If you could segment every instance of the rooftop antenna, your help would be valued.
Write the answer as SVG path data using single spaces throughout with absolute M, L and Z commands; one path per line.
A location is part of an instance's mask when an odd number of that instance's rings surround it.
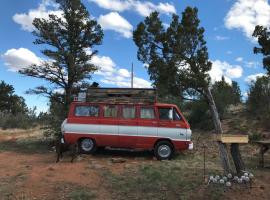
M 133 80 L 134 76 L 133 69 L 133 63 L 132 61 L 131 72 L 131 88 L 133 88 Z

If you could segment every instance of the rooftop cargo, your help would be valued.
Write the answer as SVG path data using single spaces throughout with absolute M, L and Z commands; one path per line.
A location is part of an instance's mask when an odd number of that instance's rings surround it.
M 141 104 L 150 103 L 156 103 L 157 95 L 156 89 L 144 88 L 88 88 L 86 92 L 79 94 L 78 99 L 76 100 L 82 101 L 82 99 L 87 102 L 112 103 L 134 103 L 138 104 L 143 103 Z

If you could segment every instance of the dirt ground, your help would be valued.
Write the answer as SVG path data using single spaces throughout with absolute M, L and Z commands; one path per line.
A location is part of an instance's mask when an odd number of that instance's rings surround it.
M 246 147 L 242 150 L 249 153 L 244 157 L 249 167 L 256 177 L 251 186 L 247 185 L 237 186 L 228 189 L 205 184 L 202 177 L 203 165 L 203 161 L 201 156 L 203 141 L 208 142 L 207 137 L 194 133 L 195 148 L 194 152 L 181 154 L 171 161 L 163 162 L 155 160 L 150 152 L 133 152 L 114 150 L 104 150 L 99 152 L 95 155 L 84 155 L 78 156 L 74 163 L 70 163 L 70 157 L 67 153 L 59 163 L 55 163 L 55 154 L 53 149 L 43 140 L 39 130 L 22 131 L 18 130 L 0 131 L 0 200 L 13 199 L 24 200 L 28 200 L 36 199 L 40 200 L 69 199 L 98 199 L 102 200 L 119 199 L 243 199 L 247 200 L 252 199 L 270 199 L 270 169 L 258 169 L 256 163 L 257 157 L 257 151 L 256 147 Z M 147 189 L 149 185 L 145 185 L 145 189 L 137 186 L 144 183 L 135 178 L 140 176 L 144 180 L 158 184 L 163 180 L 163 171 L 167 169 L 172 170 L 179 170 L 173 172 L 187 179 L 190 177 L 197 179 L 186 183 L 191 184 L 190 188 L 185 186 L 181 189 L 169 183 L 163 184 L 160 188 L 154 187 Z M 206 168 L 207 174 L 221 171 L 219 166 L 217 152 L 209 145 L 206 151 Z M 155 174 L 151 173 L 151 169 L 160 170 Z M 180 186 L 183 182 L 179 182 L 171 177 Z M 115 164 L 111 159 L 118 159 Z M 190 175 L 196 170 L 195 176 Z M 154 194 L 148 194 L 152 189 Z M 268 154 L 267 162 L 270 165 Z M 138 174 L 141 172 L 145 172 L 145 174 Z

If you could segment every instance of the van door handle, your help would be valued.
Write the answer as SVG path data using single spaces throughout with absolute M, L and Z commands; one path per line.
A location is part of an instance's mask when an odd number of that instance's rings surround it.
M 159 124 L 162 126 L 166 126 L 166 124 L 162 123 Z
M 184 136 L 184 134 L 182 133 L 179 134 L 182 136 Z
M 157 122 L 152 122 L 152 124 L 157 124 Z

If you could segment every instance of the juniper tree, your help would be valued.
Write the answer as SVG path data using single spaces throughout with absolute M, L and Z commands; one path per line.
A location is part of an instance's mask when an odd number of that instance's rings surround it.
M 207 47 L 204 38 L 204 28 L 200 27 L 200 21 L 198 18 L 198 12 L 197 8 L 187 7 L 184 12 L 183 11 L 181 21 L 176 14 L 172 16 L 172 20 L 168 28 L 164 28 L 158 12 L 151 13 L 143 22 L 139 23 L 133 34 L 133 39 L 138 48 L 137 55 L 138 59 L 149 66 L 148 71 L 150 78 L 153 82 L 153 86 L 162 91 L 168 94 L 173 94 L 178 95 L 185 99 L 188 98 L 202 95 L 208 103 L 211 113 L 216 132 L 218 134 L 222 134 L 223 132 L 220 120 L 210 88 L 211 79 L 208 73 L 211 69 L 212 64 L 209 60 Z M 219 143 L 219 147 L 222 165 L 226 173 L 231 171 L 227 152 L 225 144 Z M 239 153 L 237 148 L 237 153 Z

